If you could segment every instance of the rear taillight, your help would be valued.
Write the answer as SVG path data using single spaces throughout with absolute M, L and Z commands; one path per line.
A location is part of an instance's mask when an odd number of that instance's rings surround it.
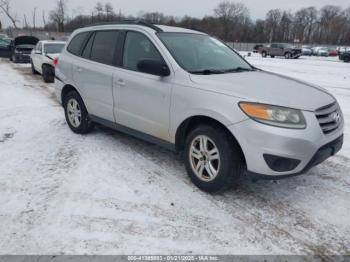
M 53 62 L 54 66 L 57 66 L 59 62 L 59 61 L 58 57 L 56 57 Z

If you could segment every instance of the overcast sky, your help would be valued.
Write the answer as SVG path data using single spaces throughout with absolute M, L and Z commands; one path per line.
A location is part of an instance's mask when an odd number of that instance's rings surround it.
M 211 14 L 216 5 L 223 0 L 108 0 L 100 2 L 111 2 L 113 5 L 116 11 L 122 10 L 122 14 L 129 14 L 136 15 L 142 11 L 157 11 L 162 12 L 168 15 L 172 15 L 181 17 L 185 15 L 189 15 L 197 17 L 202 17 L 207 14 Z M 294 11 L 302 7 L 312 6 L 321 7 L 327 4 L 339 5 L 345 8 L 350 6 L 350 0 L 245 0 L 240 2 L 242 2 L 249 8 L 253 19 L 260 18 L 264 18 L 267 11 L 274 8 L 280 8 Z M 26 13 L 28 20 L 30 20 L 33 7 L 38 6 L 38 13 L 37 24 L 42 24 L 42 9 L 48 14 L 50 10 L 54 8 L 55 4 L 55 0 L 11 0 L 13 12 L 17 13 L 18 20 L 23 21 L 23 14 Z M 68 0 L 69 14 L 70 16 L 82 13 L 90 13 L 98 0 Z M 6 26 L 8 21 L 3 14 L 0 14 L 0 18 Z

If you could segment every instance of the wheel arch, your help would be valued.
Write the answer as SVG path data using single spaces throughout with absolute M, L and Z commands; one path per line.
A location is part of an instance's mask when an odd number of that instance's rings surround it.
M 78 93 L 81 98 L 82 98 L 82 97 L 80 93 L 77 88 L 76 89 L 73 85 L 67 84 L 62 88 L 61 95 L 61 100 L 63 105 L 64 99 L 64 98 L 69 92 L 74 91 Z
M 46 66 L 54 68 L 54 66 L 48 63 L 43 63 L 41 66 L 43 70 L 44 66 Z
M 211 117 L 203 115 L 195 115 L 197 116 L 192 116 L 183 121 L 179 126 L 176 131 L 175 136 L 175 148 L 177 152 L 181 152 L 184 150 L 186 138 L 190 131 L 192 130 L 199 125 L 204 124 L 206 124 L 224 129 L 229 134 L 232 139 L 232 142 L 237 144 L 244 161 L 245 165 L 246 161 L 244 153 L 240 144 L 236 138 L 223 123 Z

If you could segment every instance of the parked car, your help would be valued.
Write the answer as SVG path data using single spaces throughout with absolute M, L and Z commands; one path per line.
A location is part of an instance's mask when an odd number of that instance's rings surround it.
M 0 57 L 5 58 L 10 58 L 12 54 L 12 39 L 8 38 L 4 38 L 0 39 Z
M 299 48 L 294 47 L 291 45 L 287 44 L 273 43 L 268 46 L 261 49 L 261 53 L 263 57 L 271 56 L 273 58 L 276 56 L 283 56 L 287 59 L 291 59 L 291 58 L 295 59 L 299 58 L 302 54 L 302 50 Z
M 33 74 L 41 74 L 45 82 L 49 83 L 54 82 L 55 73 L 54 66 L 54 61 L 59 55 L 62 51 L 66 43 L 67 42 L 55 41 L 39 41 L 34 49 L 32 50 L 30 59 L 32 71 Z
M 39 39 L 33 36 L 19 36 L 14 39 L 12 49 L 11 55 L 10 59 L 15 63 L 30 63 L 30 55 L 32 50 L 35 46 L 39 40 Z
M 307 56 L 311 56 L 312 54 L 312 50 L 311 46 L 302 46 L 302 55 Z
M 334 96 L 319 87 L 286 77 L 257 69 L 224 43 L 204 33 L 175 27 L 150 25 L 138 22 L 132 23 L 124 23 L 94 26 L 76 30 L 58 59 L 56 70 L 55 88 L 57 98 L 63 105 L 67 123 L 71 130 L 78 134 L 85 134 L 91 131 L 95 123 L 99 123 L 179 152 L 183 152 L 185 167 L 192 181 L 201 189 L 208 192 L 221 191 L 236 182 L 242 174 L 259 175 L 275 179 L 303 173 L 338 152 L 342 146 L 344 125 L 342 112 Z
M 327 57 L 329 56 L 329 49 L 326 47 L 321 47 L 319 48 L 318 48 L 316 52 L 316 56 L 320 56 Z
M 312 54 L 313 56 L 317 56 L 318 50 L 324 47 L 317 46 L 315 47 L 313 47 L 312 50 Z
M 339 59 L 347 63 L 350 62 L 350 50 L 343 52 L 339 55 Z
M 262 48 L 265 46 L 262 44 L 258 44 L 254 46 L 253 49 L 253 53 L 260 53 Z
M 0 33 L 0 40 L 5 39 L 9 39 L 8 35 Z
M 328 56 L 334 57 L 338 56 L 338 51 L 337 50 L 333 48 L 329 48 L 328 51 L 329 51 Z

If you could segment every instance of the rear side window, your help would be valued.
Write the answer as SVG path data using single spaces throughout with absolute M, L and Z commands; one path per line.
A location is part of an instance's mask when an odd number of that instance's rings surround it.
M 72 39 L 67 48 L 68 51 L 73 54 L 79 56 L 81 55 L 81 51 L 84 43 L 86 39 L 89 34 L 89 32 L 85 32 L 77 35 Z
M 82 54 L 82 57 L 88 59 L 90 59 L 91 50 L 94 38 L 94 35 L 96 34 L 92 34 L 89 39 Z
M 138 62 L 145 59 L 154 60 L 163 62 L 162 57 L 156 48 L 150 40 L 146 36 L 141 33 L 135 32 L 128 32 L 126 37 L 124 49 L 123 66 L 124 68 L 129 69 L 134 71 L 138 71 L 137 66 Z
M 95 33 L 95 35 L 91 50 L 90 59 L 97 62 L 109 65 L 113 65 L 114 55 L 117 47 L 118 31 L 99 31 Z

